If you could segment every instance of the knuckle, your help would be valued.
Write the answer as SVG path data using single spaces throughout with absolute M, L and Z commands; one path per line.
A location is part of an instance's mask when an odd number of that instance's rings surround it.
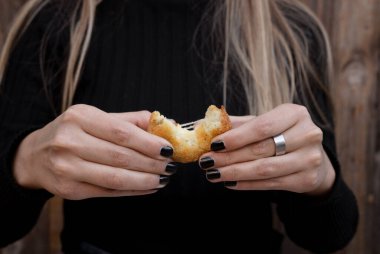
M 69 107 L 61 116 L 61 121 L 64 123 L 69 123 L 78 122 L 86 115 L 92 112 L 93 112 L 94 107 L 88 105 L 82 104 L 77 104 Z
M 64 123 L 70 123 L 75 122 L 80 118 L 81 110 L 82 112 L 80 105 L 75 105 L 70 107 L 62 114 L 61 121 Z
M 149 118 L 151 114 L 152 113 L 147 110 L 142 110 L 137 113 L 141 114 L 144 118 L 145 117 Z
M 318 167 L 321 165 L 322 161 L 322 156 L 323 158 L 322 151 L 318 149 L 317 150 L 312 152 L 309 157 L 309 165 L 313 167 L 313 168 Z
M 259 164 L 256 170 L 256 173 L 258 177 L 266 179 L 267 178 L 271 176 L 273 171 L 273 167 L 272 163 L 262 161 L 264 162 L 259 163 Z
M 162 166 L 162 162 L 152 159 L 153 160 L 149 160 L 148 165 L 149 169 L 155 171 L 159 170 L 164 169 L 163 164 Z
M 51 169 L 56 176 L 61 177 L 66 177 L 69 173 L 70 167 L 68 163 L 64 160 L 60 158 L 56 157 L 52 157 L 50 161 L 51 167 Z
M 117 165 L 122 167 L 126 167 L 130 166 L 130 156 L 127 154 L 121 151 L 115 150 L 111 150 L 107 152 L 112 161 Z
M 78 104 L 74 105 L 73 104 L 70 108 L 69 106 L 69 111 L 70 109 L 76 112 L 83 112 L 81 113 L 88 111 L 89 108 L 90 110 L 91 106 L 83 104 Z
M 120 190 L 121 190 L 125 189 L 125 185 L 126 185 L 124 180 L 120 175 L 116 173 L 113 173 L 106 178 L 105 177 L 106 185 L 113 189 Z
M 309 132 L 307 135 L 307 140 L 311 142 L 320 143 L 322 143 L 323 139 L 323 133 L 321 129 L 317 127 L 314 128 L 310 131 Z
M 240 172 L 237 167 L 233 167 L 231 172 L 232 172 L 231 180 L 236 180 L 236 181 L 241 179 L 239 172 Z
M 159 185 L 159 181 L 158 177 L 153 175 L 147 174 L 147 175 L 143 177 L 142 181 L 143 185 L 141 189 L 142 190 L 147 190 L 155 188 Z
M 259 142 L 252 144 L 249 148 L 250 155 L 257 156 L 263 155 L 265 154 L 265 150 L 267 143 L 268 142 Z
M 304 181 L 304 192 L 306 192 L 314 189 L 318 186 L 319 182 L 319 179 L 317 170 L 311 170 L 305 178 Z
M 224 165 L 231 165 L 233 163 L 233 159 L 232 156 L 233 158 L 232 152 L 226 152 L 223 154 L 224 156 L 223 155 L 224 159 Z
M 57 193 L 57 195 L 65 199 L 75 199 L 75 195 L 76 191 L 73 184 L 72 184 L 68 182 L 64 181 L 59 183 L 56 189 Z
M 263 137 L 267 137 L 271 136 L 271 132 L 273 128 L 273 124 L 272 120 L 268 119 L 263 119 L 257 123 L 257 130 L 256 130 L 259 136 Z
M 236 181 L 240 180 L 240 176 L 239 171 L 237 167 L 231 167 L 226 170 L 222 172 L 222 176 L 224 180 L 231 181 Z
M 131 136 L 130 130 L 124 129 L 122 129 L 118 127 L 114 127 L 111 131 L 111 132 L 117 143 L 121 144 L 125 144 L 129 143 Z
M 69 139 L 65 133 L 66 132 L 59 132 L 55 134 L 51 141 L 50 147 L 54 150 L 62 150 L 66 149 L 69 145 Z
M 309 113 L 307 108 L 305 106 L 301 105 L 295 105 L 294 111 L 302 118 L 309 117 Z

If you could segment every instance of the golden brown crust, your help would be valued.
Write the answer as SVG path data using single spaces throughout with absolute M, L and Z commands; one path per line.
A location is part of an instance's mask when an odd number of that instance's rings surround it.
M 148 128 L 148 132 L 161 137 L 169 141 L 172 145 L 174 150 L 173 159 L 175 161 L 185 163 L 198 160 L 201 155 L 209 151 L 212 139 L 217 136 L 231 129 L 232 127 L 228 114 L 223 106 L 220 109 L 213 105 L 211 105 L 207 110 L 205 118 L 199 121 L 194 130 L 190 131 L 183 129 L 177 124 L 175 124 L 161 116 L 158 111 L 153 112 L 151 115 Z

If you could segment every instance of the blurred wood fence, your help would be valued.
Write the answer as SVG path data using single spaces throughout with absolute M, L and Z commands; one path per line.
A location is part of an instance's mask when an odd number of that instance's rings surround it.
M 380 254 L 380 107 L 379 103 L 380 95 L 380 0 L 301 0 L 315 12 L 325 26 L 330 37 L 333 53 L 335 68 L 334 81 L 331 85 L 335 107 L 337 142 L 344 178 L 355 193 L 360 207 L 360 222 L 357 234 L 348 247 L 338 253 L 361 254 Z M 0 251 L 0 254 L 37 253 L 59 253 L 59 242 L 58 233 L 60 229 L 60 200 L 54 199 L 46 207 L 41 217 L 39 225 L 24 239 Z M 11 20 L 16 11 L 25 0 L 0 0 L 0 49 Z M 307 253 L 286 240 L 284 244 L 284 253 L 298 254 Z

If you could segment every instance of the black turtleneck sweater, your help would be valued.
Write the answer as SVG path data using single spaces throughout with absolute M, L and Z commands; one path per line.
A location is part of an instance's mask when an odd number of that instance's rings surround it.
M 233 191 L 207 181 L 203 172 L 196 163 L 184 165 L 172 178 L 167 187 L 152 195 L 135 197 L 103 198 L 64 202 L 64 230 L 62 234 L 63 250 L 68 253 L 123 253 L 187 253 L 229 251 L 233 253 L 278 253 L 282 237 L 272 229 L 272 202 L 277 203 L 277 211 L 290 238 L 300 246 L 318 252 L 328 252 L 342 247 L 353 237 L 357 222 L 357 209 L 354 197 L 341 178 L 335 150 L 333 133 L 324 128 L 324 146 L 337 172 L 337 177 L 331 193 L 322 200 L 286 192 L 256 191 Z M 222 104 L 222 95 L 220 83 L 221 63 L 214 57 L 204 29 L 207 25 L 200 22 L 206 10 L 206 1 L 132 0 L 105 0 L 98 6 L 94 32 L 74 102 L 92 105 L 108 112 L 123 112 L 141 110 L 158 110 L 168 117 L 184 123 L 202 117 L 209 104 Z M 28 232 L 37 219 L 41 208 L 52 195 L 43 190 L 29 190 L 16 185 L 12 175 L 12 162 L 17 147 L 26 135 L 54 120 L 59 111 L 62 83 L 62 63 L 66 60 L 68 40 L 67 17 L 65 10 L 52 4 L 44 8 L 26 31 L 12 53 L 1 88 L 0 101 L 0 246 L 6 245 Z M 236 82 L 233 96 L 229 97 L 227 107 L 230 115 L 245 115 L 246 111 L 241 87 Z M 330 119 L 330 111 L 322 93 L 316 95 L 322 108 Z M 316 65 L 323 63 L 323 59 L 313 58 Z M 44 65 L 40 63 L 40 53 L 44 52 Z M 43 79 L 41 69 L 45 70 Z

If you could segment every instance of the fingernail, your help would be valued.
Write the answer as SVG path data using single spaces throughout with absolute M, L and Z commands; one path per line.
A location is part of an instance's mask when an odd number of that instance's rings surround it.
M 170 178 L 169 176 L 161 175 L 160 174 L 160 179 L 159 181 L 160 187 L 164 187 L 165 186 L 169 183 L 170 179 Z
M 173 148 L 169 146 L 165 146 L 161 148 L 160 155 L 164 157 L 171 157 L 173 154 Z
M 209 168 L 214 166 L 215 162 L 214 161 L 211 157 L 203 157 L 205 158 L 201 158 L 199 162 L 200 167 L 203 169 Z
M 225 146 L 223 141 L 216 141 L 212 143 L 211 146 L 211 150 L 214 151 L 219 151 L 225 149 Z
M 173 174 L 176 173 L 177 169 L 178 169 L 178 165 L 174 163 L 170 162 L 171 163 L 168 163 L 165 169 L 165 172 L 169 174 Z
M 227 187 L 234 187 L 238 184 L 237 183 L 236 181 L 226 181 L 225 183 L 224 181 L 224 186 Z
M 215 169 L 211 169 L 206 172 L 206 177 L 208 180 L 212 180 L 217 179 L 221 177 L 221 175 L 219 171 L 220 170 Z

